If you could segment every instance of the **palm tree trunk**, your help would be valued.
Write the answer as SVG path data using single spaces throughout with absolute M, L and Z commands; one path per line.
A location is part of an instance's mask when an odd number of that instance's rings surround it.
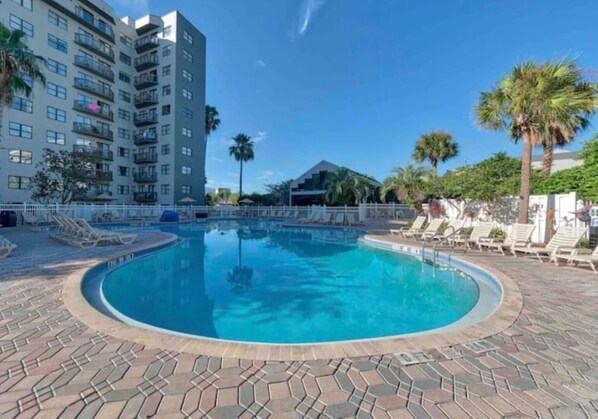
M 530 186 L 531 178 L 531 159 L 532 149 L 531 136 L 529 132 L 524 132 L 523 137 L 523 151 L 521 167 L 521 183 L 519 201 L 519 207 L 518 222 L 526 224 L 529 220 L 529 201 L 531 185 Z
M 239 182 L 240 186 L 239 191 L 239 198 L 237 199 L 241 199 L 242 197 L 243 192 L 242 191 L 242 187 L 243 169 L 243 162 L 244 161 L 240 160 L 240 177 Z
M 431 164 L 434 175 L 438 174 L 437 173 L 437 171 L 438 161 L 435 159 L 431 159 Z
M 547 176 L 551 175 L 551 171 L 553 160 L 553 151 L 554 147 L 552 141 L 547 141 L 543 143 L 544 150 L 543 148 L 543 162 L 542 175 Z

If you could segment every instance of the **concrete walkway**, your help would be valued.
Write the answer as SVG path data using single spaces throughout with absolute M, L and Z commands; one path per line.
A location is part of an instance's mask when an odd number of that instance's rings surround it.
M 584 269 L 560 268 L 532 260 L 477 253 L 468 254 L 468 260 L 479 261 L 512 277 L 525 295 L 523 311 L 513 326 L 487 340 L 490 346 L 478 353 L 459 345 L 448 357 L 439 350 L 431 350 L 433 361 L 405 367 L 395 355 L 296 362 L 268 362 L 201 356 L 150 348 L 94 331 L 70 314 L 61 301 L 62 284 L 67 275 L 83 263 L 110 258 L 117 252 L 134 251 L 165 239 L 164 233 L 143 231 L 135 244 L 83 250 L 70 248 L 51 241 L 45 233 L 20 228 L 2 230 L 1 234 L 20 245 L 8 259 L 0 260 L 0 417 L 63 417 L 67 418 L 194 417 L 228 418 L 239 417 L 339 417 L 496 418 L 505 417 L 598 418 L 598 276 Z

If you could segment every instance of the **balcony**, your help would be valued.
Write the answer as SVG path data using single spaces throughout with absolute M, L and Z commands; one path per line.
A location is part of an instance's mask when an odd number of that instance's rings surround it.
M 154 144 L 158 142 L 157 132 L 150 130 L 140 130 L 134 134 L 134 144 L 138 146 L 146 144 Z
M 84 56 L 76 55 L 74 64 L 79 67 L 84 69 L 100 77 L 102 77 L 110 81 L 114 82 L 114 73 L 108 65 Z
M 74 122 L 73 125 L 73 132 L 83 134 L 109 141 L 113 141 L 113 133 L 110 129 L 86 123 Z
M 157 192 L 135 192 L 134 195 L 134 200 L 138 202 L 156 202 L 157 200 Z
M 110 88 L 99 83 L 94 82 L 83 78 L 74 78 L 74 87 L 87 92 L 94 94 L 103 98 L 107 100 L 114 101 L 114 92 Z
M 159 47 L 159 38 L 155 36 L 146 36 L 135 41 L 135 49 L 138 54 L 142 53 L 151 49 Z
M 76 16 L 83 22 L 91 28 L 105 36 L 114 42 L 114 32 L 111 26 L 99 19 L 97 19 L 90 13 L 80 7 L 76 7 L 75 12 Z
M 80 33 L 75 33 L 75 43 L 81 46 L 86 48 L 91 51 L 114 63 L 114 53 L 111 47 L 107 44 L 101 42 L 86 34 Z
M 156 113 L 141 113 L 137 114 L 137 112 L 134 116 L 134 124 L 138 127 L 147 125 L 156 124 L 158 119 L 158 117 Z
M 151 173 L 139 172 L 134 174 L 134 181 L 138 183 L 153 183 L 157 182 L 157 174 L 155 173 Z
M 104 106 L 93 103 L 89 103 L 84 101 L 75 100 L 74 103 L 73 109 L 80 112 L 95 116 L 96 117 L 105 119 L 110 121 L 114 121 L 114 116 L 112 111 L 108 108 Z
M 136 108 L 140 108 L 144 107 L 158 104 L 158 94 L 154 92 L 142 92 L 134 96 L 134 104 Z
M 157 54 L 148 54 L 135 59 L 134 64 L 136 71 L 142 71 L 159 65 L 159 59 Z
M 158 85 L 158 78 L 156 74 L 144 73 L 134 77 L 134 85 L 137 90 L 139 90 Z
M 158 157 L 157 153 L 153 152 L 144 152 L 140 153 L 135 153 L 134 156 L 134 162 L 137 164 L 155 163 L 158 161 Z
M 109 150 L 105 149 L 99 148 L 83 145 L 73 145 L 73 152 L 78 153 L 83 153 L 100 159 L 109 161 L 113 161 L 113 152 Z

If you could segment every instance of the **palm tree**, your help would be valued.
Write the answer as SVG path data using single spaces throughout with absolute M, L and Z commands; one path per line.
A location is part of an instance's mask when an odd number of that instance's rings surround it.
M 355 185 L 355 173 L 344 167 L 342 167 L 333 172 L 328 172 L 324 184 L 325 190 L 326 188 L 325 198 L 328 203 L 334 205 L 349 205 L 355 202 L 355 197 L 353 192 Z
M 239 134 L 233 137 L 234 144 L 229 147 L 229 154 L 235 158 L 235 160 L 239 161 L 240 165 L 239 192 L 239 199 L 243 196 L 242 188 L 243 170 L 243 163 L 254 159 L 254 150 L 253 152 L 254 143 L 249 136 L 243 134 Z
M 433 172 L 429 169 L 409 164 L 405 166 L 393 169 L 393 176 L 389 177 L 384 181 L 380 191 L 381 200 L 385 201 L 389 192 L 393 191 L 398 199 L 413 208 L 420 214 L 422 211 L 422 202 L 426 196 L 423 190 L 424 184 L 433 178 Z
M 416 144 L 415 149 L 413 154 L 413 158 L 416 162 L 420 163 L 428 159 L 435 174 L 437 171 L 438 162 L 444 162 L 458 154 L 458 146 L 453 141 L 451 134 L 444 131 L 432 131 L 434 132 L 422 135 Z
M 482 92 L 478 104 L 475 108 L 476 119 L 482 127 L 497 130 L 506 130 L 513 141 L 523 140 L 523 148 L 518 221 L 522 223 L 528 223 L 529 200 L 531 185 L 531 158 L 532 148 L 550 140 L 556 126 L 563 137 L 572 137 L 572 133 L 582 129 L 588 116 L 593 114 L 598 103 L 596 86 L 583 81 L 574 61 L 556 61 L 538 65 L 530 60 L 518 65 L 490 91 Z
M 206 105 L 205 108 L 205 132 L 206 138 L 212 133 L 216 131 L 219 127 L 221 122 L 219 118 L 219 114 L 217 110 L 214 106 Z
M 19 30 L 12 31 L 0 22 L 0 125 L 2 121 L 4 105 L 11 106 L 14 95 L 23 94 L 28 97 L 32 94 L 32 86 L 35 81 L 39 81 L 45 85 L 45 77 L 40 68 L 45 62 L 44 58 L 36 55 L 28 48 L 23 40 L 25 34 Z
M 357 205 L 361 202 L 367 202 L 368 198 L 372 197 L 376 188 L 372 182 L 370 177 L 365 175 L 355 175 L 354 178 L 353 192 L 355 199 L 355 204 Z

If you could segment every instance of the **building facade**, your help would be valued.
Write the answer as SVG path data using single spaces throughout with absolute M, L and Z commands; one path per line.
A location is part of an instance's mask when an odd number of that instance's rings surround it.
M 579 151 L 574 151 L 560 150 L 556 149 L 558 150 L 554 150 L 553 157 L 552 167 L 551 169 L 552 173 L 584 165 L 583 164 L 583 160 L 579 159 Z M 536 169 L 541 170 L 543 166 L 543 155 L 536 155 L 532 157 L 532 168 Z
M 204 129 L 206 37 L 179 13 L 174 11 L 161 17 L 150 15 L 134 20 L 128 17 L 118 20 L 109 4 L 96 0 L 5 0 L 0 7 L 0 21 L 9 28 L 22 30 L 26 34 L 25 41 L 34 53 L 46 59 L 46 86 L 35 83 L 31 97 L 15 97 L 11 108 L 5 106 L 2 124 L 0 151 L 0 202 L 31 202 L 28 186 L 38 164 L 43 161 L 44 149 L 75 151 L 93 154 L 98 162 L 88 171 L 98 184 L 89 188 L 85 196 L 78 197 L 76 201 L 153 204 L 173 204 L 188 196 L 203 204 L 205 196 L 205 163 L 206 141 Z

